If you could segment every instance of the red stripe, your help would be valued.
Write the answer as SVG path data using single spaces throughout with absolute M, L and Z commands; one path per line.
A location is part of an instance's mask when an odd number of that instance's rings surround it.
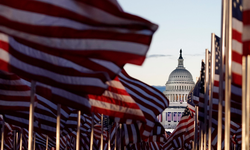
M 250 14 L 250 10 L 244 10 L 242 14 L 242 19 L 243 25 L 250 25 L 250 16 L 249 18 Z
M 234 29 L 232 29 L 232 39 L 233 39 L 241 43 L 242 43 L 242 33 L 241 33 Z
M 116 65 L 121 66 L 122 66 L 126 63 L 132 63 L 140 65 L 144 61 L 145 57 L 140 55 L 116 51 L 118 52 L 106 50 L 86 50 L 82 51 L 74 50 L 67 50 L 57 49 L 34 43 L 26 41 L 23 38 L 22 40 L 17 38 L 14 38 L 19 42 L 24 44 L 35 49 L 37 49 L 43 52 L 64 58 L 77 63 L 82 62 L 81 58 L 85 57 L 92 58 L 104 59 L 104 58 L 112 62 L 116 62 Z M 84 66 L 87 64 L 80 63 Z M 116 57 L 118 56 L 123 56 L 121 57 Z M 145 54 L 146 56 L 146 51 Z
M 120 98 L 116 99 L 114 97 L 114 99 L 112 98 L 101 95 L 101 96 L 92 95 L 88 95 L 90 99 L 92 99 L 96 101 L 104 102 L 112 104 L 118 105 L 122 107 L 125 107 L 133 109 L 138 109 L 138 110 L 140 109 L 138 105 L 136 103 L 128 102 L 123 102 L 118 99 Z
M 238 53 L 234 50 L 232 50 L 232 61 L 236 62 L 240 64 L 242 64 L 242 55 Z
M 4 0 L 0 3 L 14 8 L 16 8 L 22 10 L 44 14 L 57 17 L 61 17 L 66 18 L 87 24 L 95 26 L 114 27 L 133 29 L 139 30 L 147 28 L 151 30 L 152 23 L 146 20 L 136 16 L 119 11 L 114 11 L 115 9 L 112 8 L 113 9 L 112 15 L 119 16 L 117 17 L 133 20 L 135 20 L 144 23 L 138 24 L 116 24 L 114 21 L 114 24 L 107 24 L 102 22 L 98 22 L 96 21 L 79 14 L 66 9 L 62 8 L 61 7 L 49 4 L 39 1 L 35 1 L 25 0 L 17 2 L 13 0 Z M 91 3 L 93 2 L 87 3 L 94 5 L 92 6 L 103 9 L 104 7 L 106 12 L 109 9 L 111 5 L 108 5 L 108 2 L 104 1 L 106 2 L 101 2 L 101 3 L 105 4 L 101 7 L 103 8 L 100 7 L 100 2 L 97 2 Z M 69 1 L 68 3 L 72 4 L 73 3 Z M 146 26 L 145 24 L 150 24 Z M 109 12 L 112 11 L 110 9 Z M 116 9 L 117 10 L 119 10 L 120 9 Z
M 232 83 L 239 85 L 242 85 L 242 76 L 236 73 L 232 72 Z
M 246 55 L 244 56 L 249 55 L 250 55 L 250 40 L 248 41 L 244 41 L 243 44 L 243 55 Z
M 111 31 L 91 30 L 81 30 L 64 27 L 56 26 L 57 27 L 51 26 L 45 26 L 31 25 L 18 22 L 11 21 L 5 18 L 0 16 L 0 24 L 9 28 L 23 32 L 45 37 L 52 38 L 57 38 L 61 39 L 65 38 L 70 39 L 97 39 L 106 40 L 107 43 L 109 41 L 107 40 L 131 42 L 143 44 L 147 45 L 149 44 L 151 40 L 151 36 L 133 33 L 120 33 L 114 30 L 115 31 Z

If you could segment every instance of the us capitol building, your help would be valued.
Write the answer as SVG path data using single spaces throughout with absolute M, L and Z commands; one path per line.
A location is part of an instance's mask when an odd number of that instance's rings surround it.
M 169 76 L 168 80 L 166 84 L 166 90 L 163 92 L 165 96 L 169 99 L 170 103 L 169 107 L 163 111 L 162 116 L 162 124 L 166 130 L 172 132 L 173 130 L 177 125 L 187 105 L 188 95 L 190 91 L 195 85 L 193 78 L 191 74 L 188 70 L 185 69 L 184 64 L 184 60 L 182 56 L 182 48 L 180 51 L 180 55 L 178 61 L 178 65 L 175 70 L 173 70 Z

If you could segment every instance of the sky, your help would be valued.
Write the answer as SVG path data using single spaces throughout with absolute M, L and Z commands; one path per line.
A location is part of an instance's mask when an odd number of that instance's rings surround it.
M 154 34 L 147 56 L 142 66 L 138 66 L 129 64 L 125 64 L 125 69 L 129 75 L 142 81 L 150 85 L 159 86 L 165 86 L 166 83 L 170 74 L 178 65 L 179 52 L 181 48 L 184 60 L 184 67 L 192 74 L 194 82 L 198 76 L 199 78 L 201 64 L 201 60 L 205 58 L 205 49 L 211 49 L 211 33 L 214 33 L 220 37 L 221 7 L 221 0 L 117 0 L 125 12 L 139 16 L 152 22 L 159 26 L 158 30 Z

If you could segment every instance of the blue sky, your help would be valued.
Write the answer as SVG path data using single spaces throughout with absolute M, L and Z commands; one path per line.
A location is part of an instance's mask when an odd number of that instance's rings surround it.
M 190 71 L 193 76 L 194 82 L 199 75 L 201 60 L 205 58 L 205 48 L 210 49 L 211 45 L 211 33 L 214 33 L 220 37 L 221 8 L 221 0 L 118 0 L 119 3 L 124 11 L 139 16 L 159 25 L 159 27 L 154 36 L 145 61 L 142 66 L 138 66 L 127 64 L 124 69 L 132 76 L 150 85 L 160 85 L 164 86 L 171 71 L 177 67 L 177 60 L 179 56 L 179 50 L 183 49 L 184 67 Z

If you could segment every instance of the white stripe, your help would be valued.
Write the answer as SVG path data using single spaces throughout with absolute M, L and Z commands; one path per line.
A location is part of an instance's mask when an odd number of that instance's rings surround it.
M 97 85 L 103 88 L 107 88 L 107 85 L 103 83 L 99 79 L 95 78 L 85 77 L 72 77 L 55 73 L 41 68 L 35 67 L 29 64 L 22 62 L 11 55 L 2 49 L 0 47 L 0 59 L 1 59 L 6 62 L 24 71 L 34 75 L 39 75 L 50 78 L 51 79 L 58 82 L 66 84 L 81 85 Z M 30 72 L 31 71 L 33 72 Z
M 128 134 L 129 134 L 127 129 L 127 125 L 125 124 L 123 125 L 125 134 L 124 137 L 125 135 L 125 145 L 129 144 L 129 139 Z
M 243 25 L 244 24 L 240 21 L 234 18 L 232 18 L 232 28 L 239 32 L 240 33 L 242 33 Z
M 232 42 L 232 49 L 233 51 L 238 53 L 238 54 L 242 55 L 242 50 L 243 52 L 242 47 L 242 43 L 238 42 L 238 41 L 233 39 Z
M 95 50 L 103 50 L 123 52 L 139 55 L 145 55 L 148 49 L 148 46 L 143 44 L 131 42 L 123 41 L 108 40 L 108 39 L 104 40 L 98 39 L 82 39 L 62 38 L 56 38 L 44 37 L 36 35 L 34 35 L 19 31 L 18 31 L 4 26 L 0 26 L 0 30 L 5 32 L 6 33 L 35 43 L 47 46 L 53 48 L 57 48 L 63 50 L 77 50 L 81 51 L 90 50 L 94 51 Z
M 52 87 L 52 93 L 56 95 L 61 96 L 67 99 L 75 102 L 82 105 L 86 105 L 85 106 L 90 108 L 91 107 L 90 103 L 89 103 L 87 98 L 80 96 L 77 95 L 72 93 L 65 90 L 54 87 Z
M 0 83 L 3 85 L 10 85 L 14 86 L 19 85 L 27 85 L 21 82 L 23 81 L 19 79 L 15 80 L 14 79 L 8 80 L 0 78 Z M 6 75 L 8 75 L 7 73 Z M 5 72 L 4 73 L 5 75 Z
M 120 81 L 114 80 L 110 81 L 107 81 L 107 83 L 105 83 L 111 87 L 113 87 L 117 89 L 121 89 L 125 90 L 125 88 Z
M 109 61 L 108 61 L 97 59 L 90 58 L 90 60 L 94 62 L 99 64 L 100 65 L 101 65 L 106 68 L 113 72 L 113 73 L 118 74 L 121 70 L 122 69 L 115 64 Z
M 250 10 L 250 1 L 248 0 L 243 0 L 243 6 L 242 4 L 243 8 L 243 11 L 248 10 Z
M 219 87 L 215 86 L 213 86 L 213 92 L 215 93 L 219 93 Z
M 250 39 L 250 33 L 249 35 L 250 31 L 250 25 L 245 25 L 243 28 L 242 41 L 244 42 L 245 41 L 249 41 Z
M 118 75 L 120 76 L 126 80 L 127 80 L 133 83 L 141 86 L 148 90 L 154 94 L 160 97 L 161 99 L 162 100 L 157 99 L 157 98 L 150 95 L 149 95 L 143 91 L 142 89 L 138 88 L 138 86 L 133 86 L 131 83 L 130 86 L 131 87 L 134 89 L 137 89 L 138 92 L 146 94 L 148 96 L 150 97 L 149 98 L 153 100 L 159 104 L 169 106 L 169 104 L 166 97 L 164 97 L 152 88 L 149 86 L 148 86 L 141 82 L 139 82 L 135 80 L 128 78 L 121 73 Z M 125 82 L 127 81 L 122 80 Z M 119 78 L 119 79 L 123 80 L 120 78 Z
M 135 31 L 130 29 L 118 28 L 114 27 L 110 28 L 102 27 L 97 27 L 88 25 L 81 22 L 74 21 L 67 18 L 51 16 L 44 14 L 22 10 L 3 5 L 0 5 L 0 16 L 2 16 L 8 19 L 9 20 L 26 24 L 41 26 L 54 27 L 65 27 L 80 30 L 88 30 L 107 31 L 114 31 L 118 33 L 130 33 L 146 35 L 151 35 L 153 31 L 147 30 L 143 30 Z M 91 19 L 92 19 L 94 15 L 92 14 L 91 13 L 92 17 Z M 114 22 L 111 23 L 114 24 Z
M 129 103 L 134 103 L 132 104 L 137 105 L 133 98 L 129 95 L 124 95 L 116 93 L 114 93 L 110 91 L 106 90 L 103 94 L 102 96 L 109 97 L 107 98 L 114 99 L 116 101 L 126 102 Z M 119 90 L 118 88 L 117 90 Z
M 23 96 L 30 97 L 30 91 L 16 91 L 2 90 L 1 88 L 0 93 L 1 95 L 16 96 Z
M 18 110 L 18 107 L 27 107 L 28 108 L 30 104 L 30 102 L 15 101 L 10 101 L 6 100 L 8 101 L 0 100 L 0 105 L 3 106 L 7 107 L 10 106 L 16 106 Z
M 138 142 L 137 131 L 135 129 L 135 125 L 133 124 L 131 124 L 131 129 L 133 137 L 133 139 L 134 143 L 138 143 L 139 141 Z
M 119 105 L 114 104 L 105 102 L 104 101 L 100 101 L 93 99 L 90 98 L 89 101 L 90 105 L 93 106 L 98 107 L 96 108 L 101 108 L 110 110 L 118 112 L 122 112 L 126 114 L 130 114 L 142 117 L 144 117 L 144 116 L 141 110 L 139 109 L 133 109 L 128 107 L 124 107 Z
M 42 2 L 44 2 L 52 4 L 56 6 L 60 6 L 61 7 L 79 14 L 96 21 L 105 23 L 110 24 L 119 24 L 117 25 L 124 24 L 145 24 L 145 22 L 139 22 L 137 21 L 120 18 L 114 15 L 97 8 L 80 2 L 74 1 L 74 2 L 67 0 L 42 0 Z M 157 25 L 153 25 L 155 26 Z M 157 27 L 153 27 L 155 28 Z
M 242 68 L 241 64 L 237 63 L 233 61 L 232 62 L 232 72 L 236 73 L 237 74 L 242 75 Z
M 44 61 L 50 63 L 54 65 L 65 67 L 73 68 L 82 72 L 89 72 L 89 73 L 93 72 L 93 71 L 89 69 L 74 63 L 73 62 L 63 58 L 51 55 L 32 48 L 17 42 L 17 41 L 14 40 L 14 38 L 10 37 L 9 42 L 10 45 L 17 51 L 21 53 L 30 57 Z

